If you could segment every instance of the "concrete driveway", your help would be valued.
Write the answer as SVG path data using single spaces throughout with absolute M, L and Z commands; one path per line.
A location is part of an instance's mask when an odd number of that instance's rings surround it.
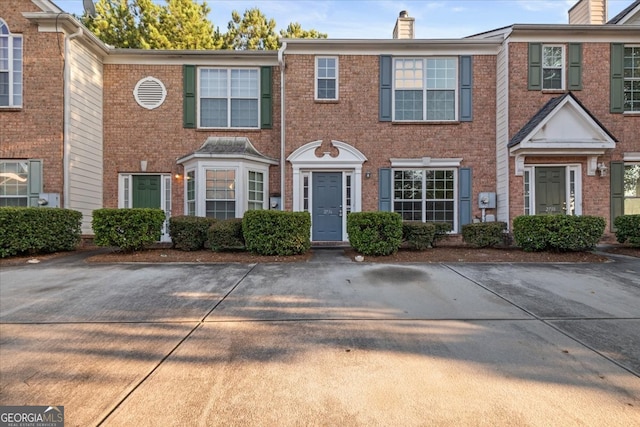
M 619 256 L 604 264 L 417 264 L 395 265 L 353 263 L 329 250 L 320 250 L 311 262 L 290 264 L 160 265 L 89 265 L 71 256 L 34 265 L 1 268 L 0 275 L 0 405 L 64 405 L 66 425 L 145 426 L 172 425 L 268 426 L 327 425 L 354 426 L 425 425 L 640 426 L 640 260 Z

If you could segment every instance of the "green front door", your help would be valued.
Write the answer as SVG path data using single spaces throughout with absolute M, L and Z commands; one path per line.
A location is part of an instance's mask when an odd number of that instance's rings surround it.
M 566 214 L 566 171 L 565 167 L 535 167 L 535 210 L 536 214 Z
M 132 208 L 161 208 L 161 177 L 158 175 L 133 175 L 133 187 Z

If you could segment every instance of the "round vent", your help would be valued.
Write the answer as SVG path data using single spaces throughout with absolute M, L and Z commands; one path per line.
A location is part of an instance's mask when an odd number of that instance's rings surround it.
M 147 77 L 140 80 L 136 85 L 133 92 L 136 102 L 142 107 L 150 110 L 159 107 L 164 101 L 166 97 L 166 89 L 161 81 L 153 77 Z

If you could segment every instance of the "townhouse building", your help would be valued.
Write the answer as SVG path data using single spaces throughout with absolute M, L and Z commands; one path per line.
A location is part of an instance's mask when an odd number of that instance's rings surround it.
M 83 233 L 90 234 L 91 211 L 101 207 L 161 207 L 168 216 L 184 214 L 222 218 L 240 217 L 249 209 L 309 210 L 312 218 L 312 242 L 347 241 L 346 217 L 349 212 L 379 210 L 399 212 L 405 220 L 449 222 L 455 234 L 468 222 L 500 220 L 509 223 L 518 215 L 548 213 L 604 216 L 610 224 L 618 214 L 639 212 L 640 195 L 640 0 L 634 1 L 616 17 L 606 22 L 606 0 L 580 0 L 570 11 L 568 25 L 514 25 L 463 38 L 444 40 L 414 39 L 414 20 L 405 11 L 398 16 L 392 38 L 364 40 L 284 40 L 279 51 L 151 51 L 116 49 L 105 45 L 49 0 L 7 0 L 0 5 L 0 205 L 58 205 L 84 212 Z

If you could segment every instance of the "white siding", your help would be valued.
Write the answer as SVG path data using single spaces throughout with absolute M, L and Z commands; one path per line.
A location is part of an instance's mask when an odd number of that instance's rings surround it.
M 569 12 L 569 24 L 575 24 L 573 25 L 582 24 L 588 24 L 590 20 L 590 9 L 589 11 L 590 4 L 590 0 L 580 0 Z
M 91 223 L 93 210 L 103 208 L 103 66 L 101 60 L 76 40 L 72 40 L 71 45 L 71 52 L 69 60 L 71 74 L 70 85 L 70 108 L 69 139 L 70 144 L 69 159 L 69 208 L 83 213 L 82 234 L 93 234 Z
M 509 113 L 508 92 L 509 82 L 508 69 L 509 47 L 508 40 L 505 40 L 497 56 L 497 62 L 496 127 L 496 195 L 497 201 L 496 220 L 509 223 L 509 155 L 507 146 L 509 141 Z

